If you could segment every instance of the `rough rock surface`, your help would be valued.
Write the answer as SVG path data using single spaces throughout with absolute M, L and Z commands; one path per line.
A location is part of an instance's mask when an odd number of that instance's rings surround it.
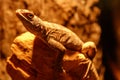
M 98 75 L 96 72 L 96 70 L 92 62 L 92 61 L 87 58 L 82 54 L 81 54 L 78 52 L 74 52 L 68 51 L 64 57 L 63 60 L 63 73 L 57 73 L 54 69 L 53 67 L 55 67 L 54 64 L 58 54 L 57 52 L 50 48 L 44 43 L 39 39 L 32 34 L 28 32 L 26 32 L 16 38 L 13 43 L 11 47 L 11 49 L 13 54 L 9 59 L 8 57 L 7 64 L 7 71 L 12 78 L 12 80 L 96 80 L 98 79 Z M 88 74 L 87 71 L 87 67 L 88 69 L 89 63 L 92 63 L 92 64 L 88 70 Z M 86 75 L 87 72 L 87 79 L 83 77 Z

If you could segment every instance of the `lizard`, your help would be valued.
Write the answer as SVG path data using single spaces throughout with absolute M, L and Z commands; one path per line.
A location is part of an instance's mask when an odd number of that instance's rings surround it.
M 80 51 L 82 50 L 80 49 L 84 49 L 82 51 L 84 52 L 86 52 L 86 46 L 82 48 L 83 45 L 84 43 L 76 34 L 69 29 L 64 26 L 54 23 L 50 22 L 44 21 L 34 14 L 33 12 L 26 9 L 17 9 L 16 12 L 17 17 L 18 17 L 28 31 L 32 33 L 40 39 L 50 47 L 56 50 L 60 53 L 58 56 L 57 61 L 56 59 L 56 64 L 58 67 L 57 66 L 58 70 L 58 71 L 62 71 L 61 66 L 62 66 L 62 62 L 61 64 L 64 55 L 67 50 L 76 51 Z M 85 48 L 85 51 L 84 50 Z

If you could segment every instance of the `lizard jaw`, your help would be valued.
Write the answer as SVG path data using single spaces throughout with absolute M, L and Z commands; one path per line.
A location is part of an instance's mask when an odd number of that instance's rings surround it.
M 16 15 L 19 16 L 17 17 L 23 21 L 23 19 L 24 19 L 29 22 L 29 21 L 23 14 L 26 12 L 30 12 L 28 10 L 22 9 L 17 9 L 16 11 Z

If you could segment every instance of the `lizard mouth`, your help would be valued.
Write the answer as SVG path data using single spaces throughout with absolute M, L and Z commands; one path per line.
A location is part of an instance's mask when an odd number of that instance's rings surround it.
M 16 15 L 17 15 L 19 19 L 23 20 L 23 19 L 27 20 L 27 18 L 22 14 L 24 13 L 22 9 L 18 9 L 17 11 L 16 9 Z
M 24 20 L 29 22 L 30 21 L 26 18 L 28 17 L 23 16 L 25 15 L 23 14 L 30 13 L 30 11 L 23 9 L 17 9 L 16 12 L 16 14 L 21 21 L 24 21 L 22 20 L 26 19 Z

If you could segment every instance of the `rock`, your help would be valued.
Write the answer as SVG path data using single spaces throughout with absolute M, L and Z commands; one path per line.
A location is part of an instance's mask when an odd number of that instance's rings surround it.
M 75 53 L 71 55 L 68 53 L 67 52 L 63 59 L 63 67 L 66 71 L 66 72 L 72 79 L 70 80 L 99 80 L 98 74 L 94 65 L 91 60 L 85 57 L 84 55 L 79 53 L 80 52 L 73 52 Z
M 16 38 L 11 46 L 12 54 L 13 52 L 12 56 L 7 59 L 7 71 L 13 80 L 77 80 L 84 79 L 83 77 L 86 76 L 85 79 L 85 80 L 97 80 L 98 75 L 97 75 L 96 71 L 91 70 L 94 68 L 95 70 L 95 67 L 92 67 L 93 64 L 91 60 L 87 58 L 82 54 L 81 54 L 78 52 L 72 52 L 70 51 L 66 52 L 66 53 L 63 59 L 63 73 L 57 73 L 54 69 L 53 67 L 55 67 L 54 65 L 57 58 L 58 52 L 50 48 L 44 43 L 39 39 L 32 34 L 28 32 L 26 32 Z M 90 62 L 90 66 L 89 64 Z M 86 79 L 87 78 L 89 79 Z
M 54 63 L 54 59 L 56 59 L 56 55 L 54 51 L 50 51 L 52 50 L 48 48 L 47 45 L 44 44 L 40 39 L 36 38 L 35 37 L 34 35 L 28 32 L 24 34 L 23 34 L 15 39 L 11 47 L 11 49 L 13 53 L 13 54 L 9 60 L 8 58 L 7 64 L 8 62 L 7 69 L 8 73 L 9 73 L 13 80 L 38 80 L 42 79 L 47 80 L 53 80 L 53 77 L 54 73 L 52 69 L 52 64 Z

